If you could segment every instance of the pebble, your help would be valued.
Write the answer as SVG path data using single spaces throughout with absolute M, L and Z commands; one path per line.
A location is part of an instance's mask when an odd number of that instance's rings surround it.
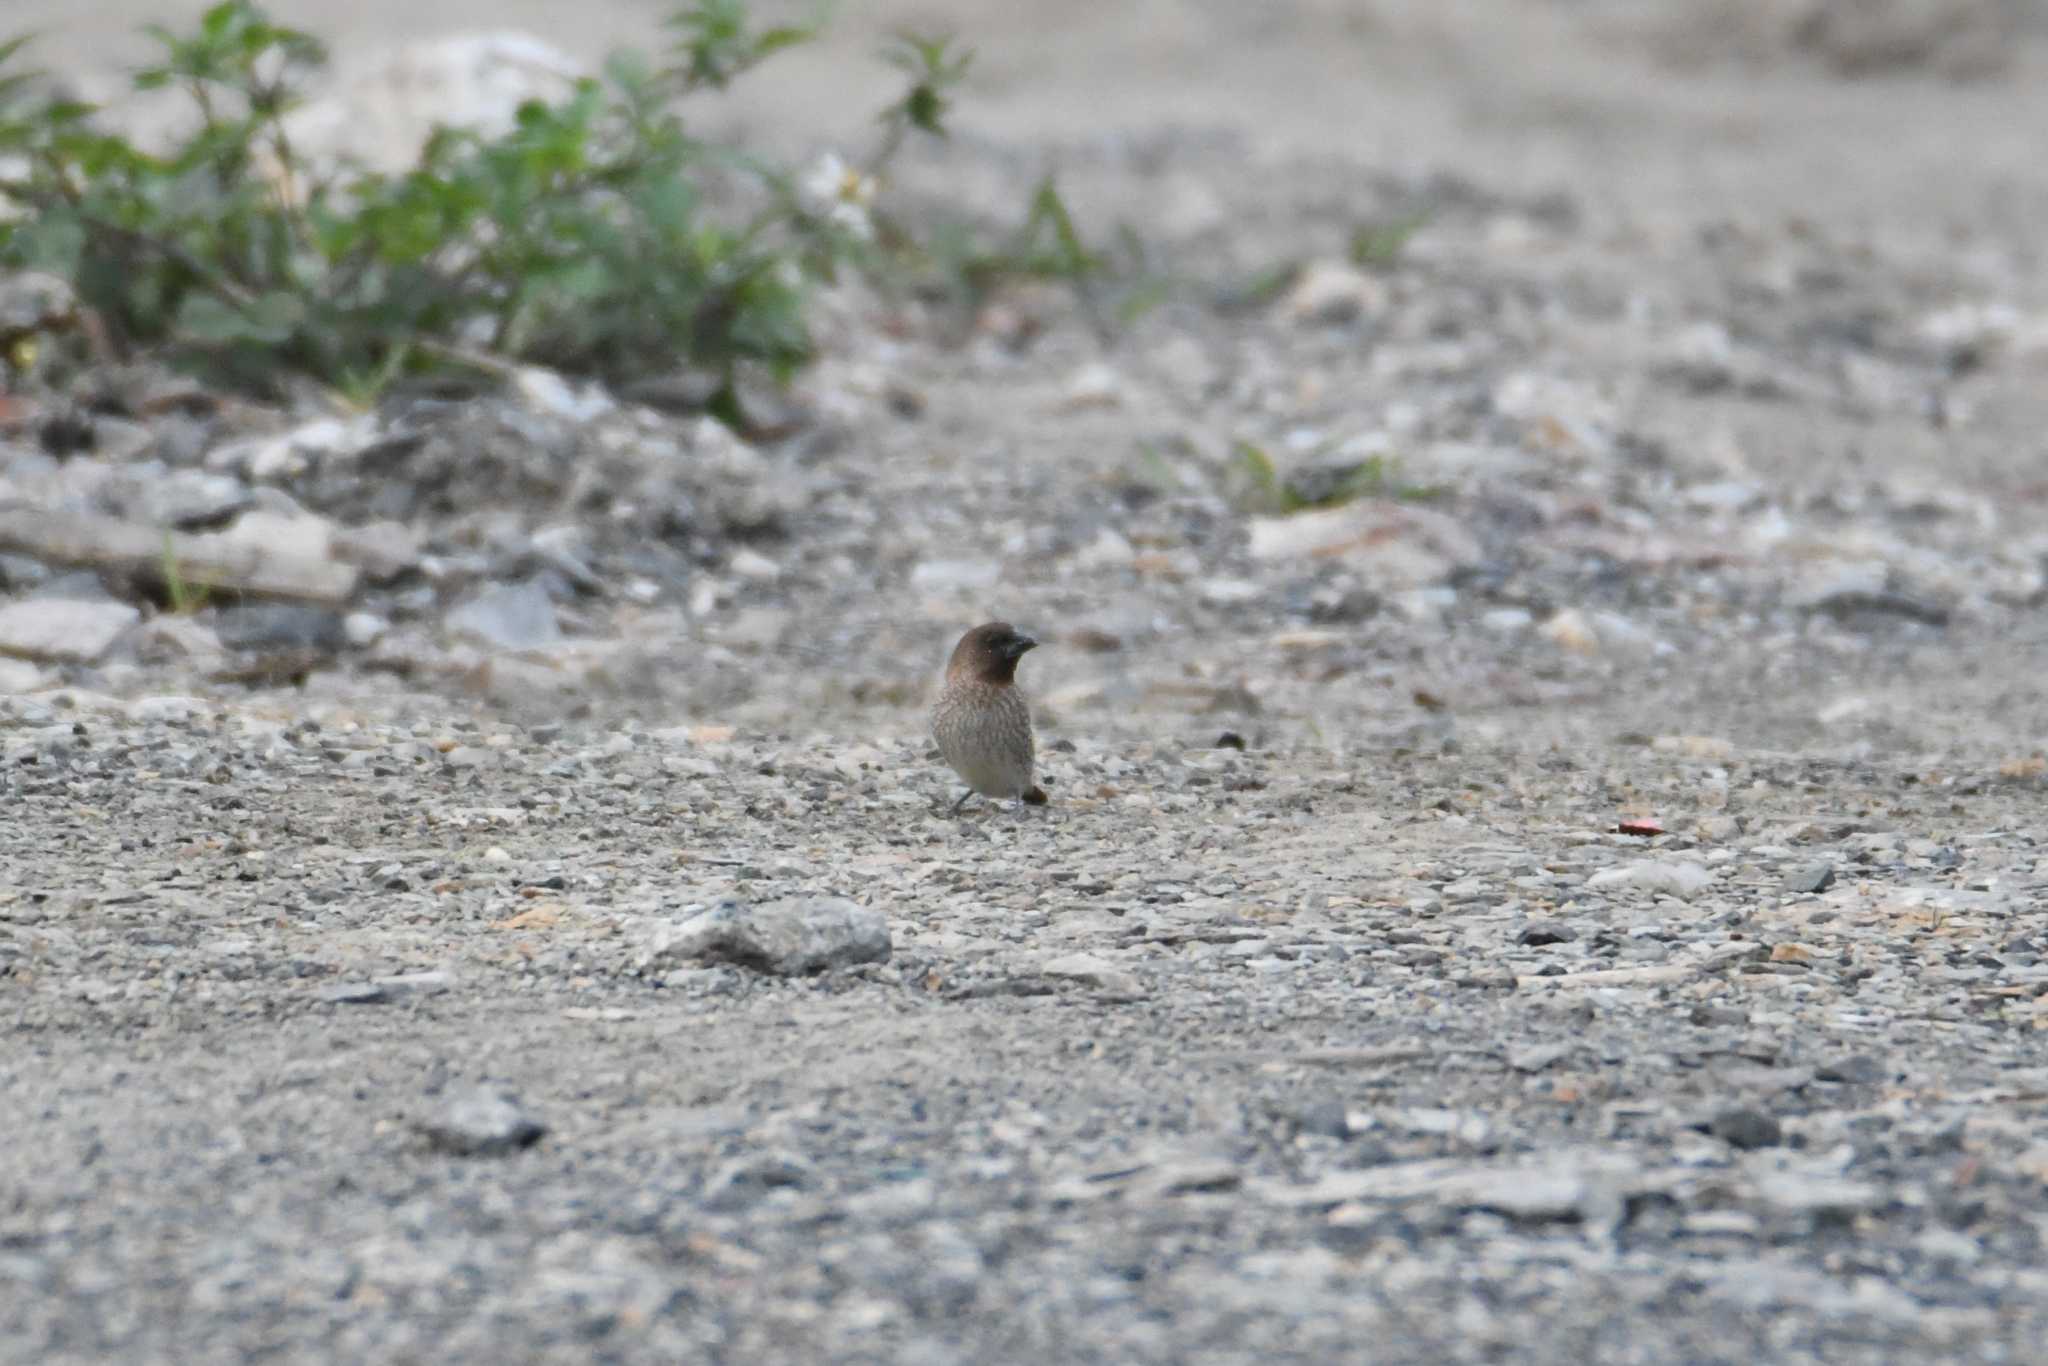
M 1626 887 L 1690 902 L 1714 882 L 1714 875 L 1705 866 L 1689 861 L 1642 861 L 1622 867 L 1600 869 L 1587 879 L 1586 886 L 1592 890 Z
M 1824 861 L 1815 861 L 1794 867 L 1786 873 L 1781 884 L 1785 891 L 1796 894 L 1809 894 L 1824 891 L 1834 883 L 1834 864 Z
M 1095 988 L 1106 995 L 1123 999 L 1136 999 L 1145 995 L 1145 987 L 1137 974 L 1090 953 L 1073 953 L 1053 958 L 1040 965 L 1039 971 L 1047 977 L 1076 981 Z
M 306 650 L 336 653 L 348 642 L 341 615 L 326 609 L 279 603 L 254 603 L 224 607 L 213 619 L 213 629 L 221 644 L 230 649 L 251 651 Z
M 706 1210 L 725 1212 L 746 1209 L 774 1191 L 803 1189 L 812 1181 L 812 1166 L 800 1156 L 786 1152 L 750 1153 L 734 1160 L 722 1167 L 707 1180 L 700 1201 Z
M 1737 1106 L 1718 1112 L 1708 1124 L 1708 1131 L 1737 1149 L 1750 1150 L 1778 1146 L 1783 1138 L 1781 1125 L 1775 1117 L 1754 1108 Z
M 1384 282 L 1347 263 L 1330 260 L 1317 260 L 1304 267 L 1280 305 L 1286 316 L 1299 325 L 1339 325 L 1382 312 L 1390 298 Z
M 1570 1055 L 1574 1046 L 1565 1044 L 1535 1045 L 1511 1050 L 1508 1056 L 1509 1066 L 1519 1072 L 1534 1074 L 1541 1072 Z
M 1599 635 L 1586 615 L 1577 609 L 1567 608 L 1554 613 L 1539 629 L 1539 633 L 1547 640 L 1561 648 L 1583 655 L 1599 654 L 1601 643 Z
M 132 490 L 133 505 L 119 509 L 126 518 L 152 526 L 183 530 L 199 530 L 220 526 L 251 506 L 254 495 L 240 478 L 196 469 L 144 469 L 134 471 Z
M 517 651 L 539 649 L 556 644 L 562 637 L 553 600 L 537 580 L 528 579 L 521 582 L 489 588 L 451 609 L 445 620 L 450 633 L 469 637 L 494 648 Z
M 459 1094 L 415 1125 L 435 1150 L 459 1156 L 503 1156 L 534 1145 L 547 1131 L 546 1125 L 527 1111 L 515 1096 L 488 1089 L 475 1089 Z
M 798 976 L 889 959 L 893 945 L 885 915 L 843 898 L 816 897 L 752 906 L 728 899 L 678 925 L 660 926 L 650 936 L 638 960 L 642 968 L 667 966 L 695 960 L 729 963 L 773 975 Z

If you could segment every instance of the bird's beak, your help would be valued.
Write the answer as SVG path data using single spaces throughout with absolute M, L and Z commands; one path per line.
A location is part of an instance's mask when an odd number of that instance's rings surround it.
M 1016 658 L 1038 646 L 1039 642 L 1031 637 L 1019 634 L 1011 645 L 1011 658 Z

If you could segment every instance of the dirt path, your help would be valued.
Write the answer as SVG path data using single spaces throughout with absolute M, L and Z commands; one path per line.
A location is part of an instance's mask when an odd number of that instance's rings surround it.
M 905 312 L 879 341 L 870 300 L 841 299 L 804 397 L 817 429 L 729 476 L 782 508 L 769 533 L 715 542 L 676 574 L 593 516 L 576 648 L 434 673 L 365 651 L 286 689 L 224 685 L 155 654 L 46 675 L 0 704 L 0 1087 L 12 1114 L 0 1167 L 0 1360 L 1621 1361 L 2019 1359 L 2048 1336 L 2048 918 L 2043 914 L 2048 286 L 2037 243 L 2048 177 L 2025 132 L 2048 124 L 2040 41 L 1988 77 L 1921 68 L 1848 82 L 1797 51 L 1745 66 L 1687 28 L 1604 5 L 946 6 L 986 55 L 955 146 L 910 168 L 906 188 L 1002 213 L 1052 163 L 1089 224 L 1129 218 L 1191 290 L 1102 341 L 1063 296 L 1021 293 L 975 325 Z M 922 743 L 922 688 L 960 626 L 998 612 L 1043 633 L 1023 672 L 1039 708 L 1053 806 L 942 818 L 951 791 Z M 846 898 L 887 918 L 891 956 L 794 978 L 674 952 L 678 925 L 707 908 Z M 884 4 L 731 112 L 799 145 L 832 141 L 877 34 L 932 7 Z M 583 55 L 646 30 L 649 6 L 391 5 L 359 3 L 349 46 L 478 20 L 533 27 Z M 1395 483 L 1336 512 L 1272 517 L 1246 489 L 1236 442 L 1260 444 L 1293 479 L 1384 453 Z M 433 544 L 446 561 L 570 514 L 488 502 L 510 425 L 468 447 L 483 509 Z M 97 51 L 125 8 L 14 0 L 66 59 Z M 1433 216 L 1394 264 L 1342 269 L 1349 231 L 1419 201 Z M 1290 258 L 1313 269 L 1272 304 L 1222 307 L 1221 284 Z M 534 440 L 593 461 L 639 419 L 617 414 Z M 68 475 L 10 452 L 7 477 L 24 486 Z M 479 1089 L 514 1098 L 513 1114 L 451 1112 Z

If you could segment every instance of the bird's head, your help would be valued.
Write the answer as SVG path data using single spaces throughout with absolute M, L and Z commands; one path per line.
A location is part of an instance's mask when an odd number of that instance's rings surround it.
M 977 626 L 964 634 L 956 646 L 947 668 L 948 678 L 965 678 L 983 682 L 1007 684 L 1013 681 L 1018 661 L 1039 643 L 1034 638 L 1019 632 L 1008 623 L 998 621 Z

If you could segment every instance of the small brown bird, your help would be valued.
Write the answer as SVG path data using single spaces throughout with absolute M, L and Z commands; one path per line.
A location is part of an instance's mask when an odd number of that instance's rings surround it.
M 1018 661 L 1038 643 L 1003 621 L 986 623 L 965 633 L 950 656 L 943 687 L 931 712 L 932 734 L 944 758 L 969 787 L 951 808 L 956 815 L 969 796 L 977 793 L 990 798 L 1014 798 L 1030 804 L 1045 804 L 1047 794 L 1034 781 L 1035 748 L 1028 704 L 1014 682 Z

